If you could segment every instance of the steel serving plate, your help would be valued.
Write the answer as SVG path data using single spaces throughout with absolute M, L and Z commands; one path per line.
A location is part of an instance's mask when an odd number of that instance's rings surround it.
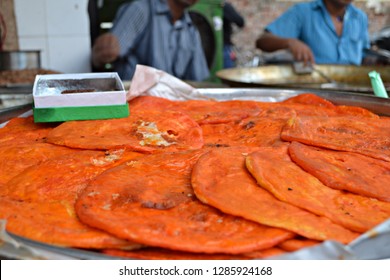
M 307 90 L 276 88 L 205 88 L 199 90 L 199 92 L 212 98 L 219 100 L 251 100 L 269 102 L 275 102 L 284 100 L 302 93 L 312 92 L 338 105 L 360 106 L 380 115 L 386 116 L 390 116 L 390 100 L 373 96 L 366 95 L 347 92 L 337 92 L 318 90 Z M 274 259 L 386 259 L 390 258 L 390 219 L 361 236 L 347 246 L 341 244 L 333 241 L 326 241 L 317 246 L 278 256 Z M 93 251 L 71 248 L 66 248 L 32 240 L 9 233 L 5 231 L 5 221 L 0 219 L 0 258 L 21 259 L 89 259 L 93 260 L 108 259 L 119 259 Z M 0 124 L 12 118 L 27 112 L 31 109 L 31 105 L 26 105 L 0 110 Z
M 297 74 L 294 70 L 292 64 L 281 64 L 277 65 L 267 65 L 256 67 L 231 68 L 218 71 L 216 75 L 226 84 L 233 87 L 262 87 L 300 89 L 304 88 L 315 89 L 321 89 L 329 91 L 342 91 L 369 94 L 373 94 L 371 83 L 368 73 L 374 70 L 379 73 L 386 88 L 390 90 L 390 67 L 386 66 L 362 66 L 322 64 L 314 67 L 320 71 L 315 71 L 305 74 Z M 332 79 L 335 83 L 330 83 L 321 73 Z

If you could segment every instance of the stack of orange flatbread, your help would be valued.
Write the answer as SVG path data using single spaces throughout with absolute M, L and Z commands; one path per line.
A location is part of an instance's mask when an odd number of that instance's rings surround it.
M 246 259 L 267 258 L 317 245 L 326 240 L 332 240 L 347 244 L 363 233 L 390 218 L 390 119 L 379 116 L 363 108 L 348 106 L 338 106 L 313 94 L 307 93 L 274 103 L 238 100 L 226 101 L 175 101 L 149 96 L 138 97 L 129 103 L 131 113 L 129 117 L 120 119 L 66 122 L 59 124 L 34 124 L 33 117 L 12 119 L 0 132 L 0 219 L 6 219 L 9 232 L 37 241 L 59 246 L 85 249 L 120 258 L 151 259 Z

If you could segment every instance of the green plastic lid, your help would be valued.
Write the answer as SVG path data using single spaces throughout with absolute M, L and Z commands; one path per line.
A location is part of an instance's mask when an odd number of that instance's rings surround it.
M 368 74 L 370 78 L 372 87 L 375 95 L 379 97 L 388 98 L 388 94 L 387 94 L 386 90 L 382 81 L 379 73 L 375 71 L 372 71 L 368 73 Z

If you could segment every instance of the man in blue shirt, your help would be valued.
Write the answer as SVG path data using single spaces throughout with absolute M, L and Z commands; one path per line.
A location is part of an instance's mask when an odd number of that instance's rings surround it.
M 141 64 L 157 68 L 184 80 L 201 81 L 209 77 L 209 71 L 198 31 L 192 22 L 186 9 L 199 0 L 141 0 L 125 4 L 119 8 L 111 30 L 97 38 L 92 50 L 92 63 L 98 69 L 111 62 L 122 79 L 128 80 L 132 78 L 137 64 Z
M 362 11 L 351 4 L 352 0 L 317 0 L 312 2 L 296 4 L 289 9 L 273 22 L 266 27 L 264 33 L 256 42 L 256 47 L 264 51 L 270 52 L 282 49 L 289 49 L 296 61 L 302 61 L 308 64 L 347 64 L 358 65 L 362 64 L 364 56 L 364 50 L 370 47 L 368 31 L 368 22 L 367 15 Z

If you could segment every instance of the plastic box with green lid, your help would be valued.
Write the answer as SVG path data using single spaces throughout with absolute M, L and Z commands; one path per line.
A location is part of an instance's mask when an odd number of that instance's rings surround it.
M 35 122 L 58 122 L 74 120 L 91 120 L 102 119 L 121 118 L 129 116 L 129 109 L 126 98 L 126 92 L 122 82 L 116 72 L 108 72 L 106 73 L 95 73 L 61 74 L 37 75 L 35 79 L 33 90 L 33 100 L 34 104 L 33 111 Z

